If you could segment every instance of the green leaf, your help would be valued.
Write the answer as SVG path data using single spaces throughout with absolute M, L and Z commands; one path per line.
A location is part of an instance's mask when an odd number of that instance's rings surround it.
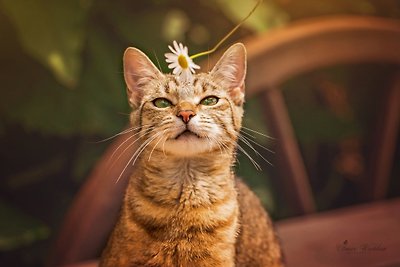
M 10 43 L 5 50 L 7 55 L 13 55 L 4 60 L 6 67 L 1 68 L 2 80 L 0 103 L 0 114 L 6 123 L 16 123 L 21 125 L 29 131 L 38 131 L 45 134 L 53 134 L 66 137 L 67 136 L 83 134 L 92 135 L 92 134 L 106 136 L 121 130 L 128 123 L 129 117 L 120 113 L 128 113 L 128 108 L 123 80 L 122 65 L 123 48 L 107 37 L 108 33 L 101 29 L 94 27 L 88 30 L 89 34 L 87 38 L 87 48 L 84 68 L 81 75 L 81 81 L 77 90 L 65 90 L 52 76 L 47 70 L 43 68 L 35 61 L 23 54 L 19 53 L 12 48 L 17 46 L 15 42 L 7 39 Z
M 72 0 L 68 1 L 32 0 L 21 1 L 9 0 L 0 0 L 5 13 L 12 22 L 18 34 L 21 45 L 27 53 L 49 69 L 60 83 L 69 88 L 73 88 L 77 83 L 81 68 L 81 61 L 80 56 L 84 40 L 84 35 L 83 26 L 90 1 L 86 1 Z
M 37 220 L 17 209 L 8 205 L 8 204 L 1 200 L 0 201 L 0 252 L 8 251 L 28 245 L 37 241 L 45 239 L 49 237 L 50 232 L 49 228 Z

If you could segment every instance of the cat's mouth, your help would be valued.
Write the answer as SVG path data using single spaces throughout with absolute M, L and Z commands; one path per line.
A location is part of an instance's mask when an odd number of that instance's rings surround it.
M 193 132 L 188 129 L 185 130 L 176 136 L 175 139 L 176 140 L 180 139 L 193 137 L 200 138 L 200 136 Z

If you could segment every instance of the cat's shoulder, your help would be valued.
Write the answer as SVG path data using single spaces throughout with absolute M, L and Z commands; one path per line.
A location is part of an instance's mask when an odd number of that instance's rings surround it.
M 240 212 L 239 219 L 239 232 L 236 244 L 236 266 L 282 266 L 282 257 L 279 242 L 273 228 L 272 222 L 261 202 L 256 195 L 240 178 L 236 178 L 235 181 L 238 197 L 239 207 Z
M 256 195 L 243 180 L 242 178 L 236 176 L 235 179 L 235 185 L 238 193 L 238 197 L 239 201 L 250 202 L 256 201 L 258 203 L 257 204 L 261 205 L 261 203 L 257 196 Z

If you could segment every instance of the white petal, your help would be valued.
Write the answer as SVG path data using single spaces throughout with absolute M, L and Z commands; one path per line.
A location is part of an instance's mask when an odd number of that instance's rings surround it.
M 172 53 L 165 53 L 164 56 L 168 58 L 177 58 L 177 55 Z
M 182 68 L 180 68 L 179 66 L 173 69 L 173 74 L 176 75 L 182 72 Z
M 173 54 L 177 54 L 177 50 L 176 52 L 169 44 L 168 47 L 169 48 L 172 53 L 173 51 Z
M 177 62 L 177 59 L 175 59 L 168 58 L 167 57 L 166 62 L 169 63 Z
M 196 69 L 200 69 L 200 66 L 192 62 L 190 65 L 192 68 Z
M 176 52 L 179 53 L 180 51 L 178 43 L 174 40 L 173 43 L 174 47 Z
M 177 60 L 178 62 L 177 57 L 167 57 L 166 60 L 167 63 L 177 62 Z
M 177 62 L 173 62 L 167 66 L 169 67 L 168 68 L 172 69 L 178 67 L 179 66 Z

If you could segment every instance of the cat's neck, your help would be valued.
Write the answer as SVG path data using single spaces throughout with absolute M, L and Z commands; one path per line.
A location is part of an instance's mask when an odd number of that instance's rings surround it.
M 153 198 L 155 202 L 180 205 L 180 204 L 194 206 L 207 206 L 226 198 L 228 193 L 234 191 L 234 177 L 232 169 L 232 165 L 235 159 L 233 149 L 191 157 L 178 157 L 171 155 L 165 155 L 163 151 L 156 150 L 143 153 L 140 159 L 140 174 L 136 175 L 135 179 L 135 183 L 143 193 Z

